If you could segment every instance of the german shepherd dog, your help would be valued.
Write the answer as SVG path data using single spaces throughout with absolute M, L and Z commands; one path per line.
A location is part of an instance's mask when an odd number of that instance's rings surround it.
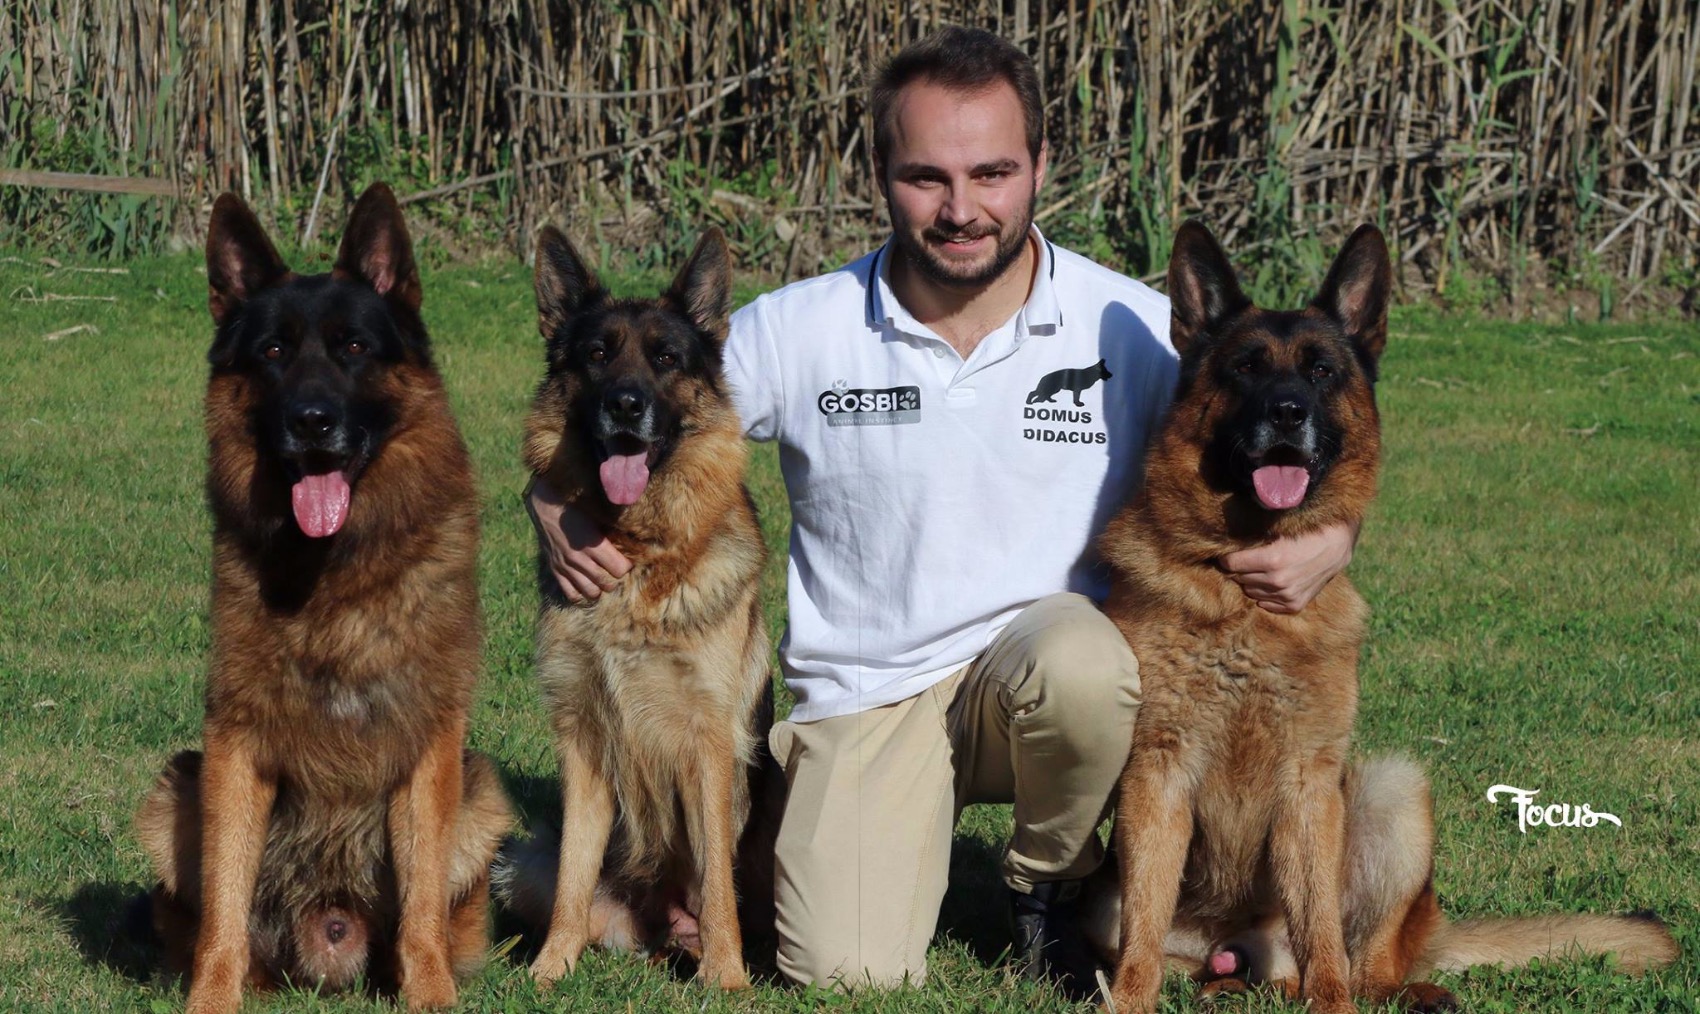
M 1076 407 L 1082 406 L 1081 394 L 1096 384 L 1112 377 L 1106 366 L 1105 360 L 1101 359 L 1094 364 L 1085 368 L 1057 370 L 1042 377 L 1032 392 L 1027 396 L 1026 404 L 1043 403 L 1053 403 L 1056 395 L 1064 391 L 1070 392 Z
M 203 751 L 177 754 L 140 807 L 136 830 L 160 877 L 150 907 L 171 964 L 192 969 L 187 1009 L 197 1013 L 236 1011 L 244 988 L 291 983 L 337 990 L 364 981 L 399 993 L 410 1008 L 443 1007 L 456 1001 L 455 977 L 478 966 L 487 943 L 489 861 L 513 818 L 496 773 L 486 760 L 462 749 L 482 638 L 475 577 L 479 513 L 468 455 L 457 431 L 418 311 L 422 294 L 405 224 L 389 188 L 377 183 L 359 199 L 330 274 L 298 277 L 283 264 L 255 216 L 231 193 L 214 205 L 207 241 L 209 304 L 216 328 L 204 411 L 209 444 L 207 495 L 213 519 L 212 654 L 206 693 Z
M 748 986 L 734 886 L 734 855 L 748 819 L 772 714 L 769 651 L 757 589 L 765 551 L 752 500 L 743 485 L 745 441 L 719 369 L 730 309 L 730 257 L 719 230 L 707 232 L 668 290 L 656 299 L 613 300 L 562 234 L 546 227 L 536 247 L 536 294 L 548 365 L 527 420 L 523 451 L 526 465 L 599 526 L 634 566 L 616 586 L 592 602 L 570 604 L 540 553 L 537 667 L 552 722 L 562 771 L 563 831 L 559 845 L 540 834 L 498 863 L 499 892 L 521 918 L 548 926 L 546 941 L 530 968 L 538 982 L 549 983 L 573 968 L 586 944 L 648 949 L 669 940 L 700 956 L 698 978 L 728 989 Z
M 1447 924 L 1432 887 L 1432 818 L 1428 786 L 1420 768 L 1393 757 L 1348 764 L 1367 608 L 1344 575 L 1334 577 L 1303 612 L 1287 616 L 1259 609 L 1212 561 L 1228 552 L 1362 518 L 1376 487 L 1380 433 L 1372 385 L 1386 338 L 1392 272 L 1381 233 L 1366 225 L 1351 235 L 1310 307 L 1290 312 L 1259 310 L 1244 297 L 1224 254 L 1206 229 L 1190 222 L 1178 232 L 1169 271 L 1173 344 L 1182 357 L 1179 384 L 1169 416 L 1148 454 L 1144 490 L 1108 525 L 1100 546 L 1115 575 L 1106 607 L 1140 660 L 1143 696 L 1113 832 L 1121 869 L 1119 956 L 1112 997 L 1117 1014 L 1155 1011 L 1167 954 L 1195 968 L 1211 993 L 1268 981 L 1321 1014 L 1353 1012 L 1353 996 L 1429 1011 L 1455 1008 L 1451 993 L 1410 976 L 1482 963 L 1518 964 L 1546 954 L 1616 952 L 1625 968 L 1637 970 L 1673 960 L 1675 943 L 1656 918 L 1580 916 Z M 1090 932 L 1112 949 L 1117 936 L 1114 904 L 1101 908 Z

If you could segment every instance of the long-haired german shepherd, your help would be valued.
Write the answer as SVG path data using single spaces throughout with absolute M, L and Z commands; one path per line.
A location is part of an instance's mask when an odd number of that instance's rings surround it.
M 455 976 L 476 967 L 487 944 L 488 864 L 512 814 L 492 766 L 462 749 L 482 638 L 475 577 L 479 513 L 468 456 L 453 420 L 419 314 L 421 289 L 405 225 L 389 188 L 377 183 L 360 197 L 330 274 L 300 277 L 287 270 L 254 215 L 231 193 L 214 205 L 207 241 L 209 303 L 216 326 L 205 409 L 209 448 L 207 493 L 213 519 L 212 654 L 206 694 L 204 750 L 175 756 L 139 809 L 136 828 L 161 880 L 152 895 L 153 920 L 174 966 L 191 967 L 190 1012 L 235 1011 L 244 987 L 288 983 L 334 989 L 364 981 L 399 993 L 412 1008 L 446 1006 L 456 999 Z
M 1367 608 L 1344 575 L 1336 576 L 1303 612 L 1284 616 L 1257 608 L 1212 561 L 1232 551 L 1362 518 L 1376 487 L 1380 434 L 1372 384 L 1386 337 L 1392 272 L 1381 233 L 1367 225 L 1352 234 L 1311 306 L 1293 313 L 1258 309 L 1242 294 L 1228 261 L 1206 228 L 1189 223 L 1178 232 L 1169 271 L 1173 343 L 1182 358 L 1177 398 L 1148 455 L 1143 492 L 1110 523 L 1100 545 L 1115 574 L 1106 608 L 1140 659 L 1143 699 L 1117 811 L 1115 842 L 1121 868 L 1119 954 L 1112 999 L 1117 1014 L 1155 1011 L 1167 952 L 1222 992 L 1268 981 L 1325 1014 L 1353 1011 L 1353 996 L 1423 1010 L 1453 1009 L 1453 996 L 1432 984 L 1405 982 L 1414 974 L 1481 963 L 1516 964 L 1548 954 L 1615 952 L 1628 970 L 1672 961 L 1676 945 L 1656 918 L 1580 916 L 1448 924 L 1439 910 L 1431 882 L 1433 829 L 1428 785 L 1414 763 L 1386 757 L 1348 764 Z M 1117 936 L 1113 905 L 1099 909 L 1094 934 L 1111 949 Z
M 546 227 L 536 247 L 536 294 L 548 365 L 525 427 L 525 464 L 604 530 L 634 567 L 614 588 L 590 603 L 570 604 L 540 553 L 537 664 L 563 770 L 563 830 L 559 846 L 542 834 L 498 862 L 499 891 L 520 917 L 549 927 L 531 971 L 540 982 L 551 982 L 573 967 L 587 943 L 648 949 L 669 939 L 700 956 L 698 977 L 728 989 L 748 985 L 734 886 L 734 856 L 749 817 L 772 711 L 769 652 L 757 589 L 765 551 L 752 500 L 743 486 L 745 441 L 719 369 L 730 309 L 730 257 L 719 230 L 707 232 L 668 290 L 657 299 L 613 300 L 562 234 Z

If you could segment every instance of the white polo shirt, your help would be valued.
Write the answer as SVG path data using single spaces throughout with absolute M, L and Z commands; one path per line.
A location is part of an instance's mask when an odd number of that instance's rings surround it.
M 724 368 L 748 436 L 777 442 L 793 515 L 788 562 L 788 629 L 779 649 L 784 676 L 797 701 L 791 720 L 812 721 L 866 710 L 912 697 L 975 658 L 1020 610 L 1045 595 L 1071 589 L 1101 600 L 1107 588 L 1091 542 L 1138 481 L 1145 448 L 1171 398 L 1178 363 L 1168 340 L 1169 300 L 1146 286 L 1051 244 L 1034 230 L 1041 256 L 1028 302 L 1003 326 L 983 339 L 966 360 L 900 305 L 888 284 L 890 244 L 840 270 L 765 294 L 733 315 Z

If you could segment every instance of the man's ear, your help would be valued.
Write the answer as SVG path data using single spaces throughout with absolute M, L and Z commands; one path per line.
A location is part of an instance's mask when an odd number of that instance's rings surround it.
M 583 260 L 565 235 L 553 226 L 545 226 L 537 237 L 534 283 L 538 312 L 539 332 L 549 341 L 567 321 L 586 308 L 602 300 L 605 294 L 595 273 Z
M 1170 340 L 1177 352 L 1183 355 L 1203 335 L 1216 329 L 1223 323 L 1251 305 L 1239 287 L 1236 276 L 1224 253 L 1208 229 L 1197 221 L 1188 221 L 1176 232 L 1168 272 L 1168 292 L 1171 304 Z
M 210 219 L 206 243 L 206 259 L 209 288 L 209 309 L 216 324 L 223 324 L 240 305 L 261 291 L 278 283 L 289 273 L 257 218 L 237 195 L 225 192 L 215 202 Z
M 1374 225 L 1364 224 L 1356 229 L 1337 256 L 1313 305 L 1333 318 L 1345 329 L 1371 364 L 1378 360 L 1385 346 L 1387 334 L 1387 317 L 1392 288 L 1392 270 L 1384 236 Z
M 399 206 L 389 186 L 380 182 L 371 185 L 357 201 L 345 231 L 332 274 L 337 277 L 363 281 L 387 300 L 417 313 L 422 299 L 422 290 L 408 232 Z
M 731 259 L 724 235 L 718 227 L 710 227 L 699 240 L 693 252 L 670 286 L 666 296 L 679 305 L 700 331 L 719 341 L 726 337 L 731 307 Z

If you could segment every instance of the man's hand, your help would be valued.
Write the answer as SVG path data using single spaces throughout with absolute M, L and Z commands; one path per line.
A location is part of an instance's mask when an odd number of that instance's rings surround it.
M 595 600 L 604 590 L 611 590 L 618 579 L 630 571 L 632 565 L 606 538 L 603 532 L 577 510 L 564 505 L 557 492 L 542 478 L 534 478 L 523 497 L 533 523 L 542 536 L 550 568 L 566 597 L 573 602 Z
M 1274 613 L 1297 614 L 1312 601 L 1330 579 L 1343 570 L 1351 561 L 1360 525 L 1354 523 L 1338 525 L 1307 534 L 1228 554 L 1220 558 L 1219 565 L 1259 607 Z

